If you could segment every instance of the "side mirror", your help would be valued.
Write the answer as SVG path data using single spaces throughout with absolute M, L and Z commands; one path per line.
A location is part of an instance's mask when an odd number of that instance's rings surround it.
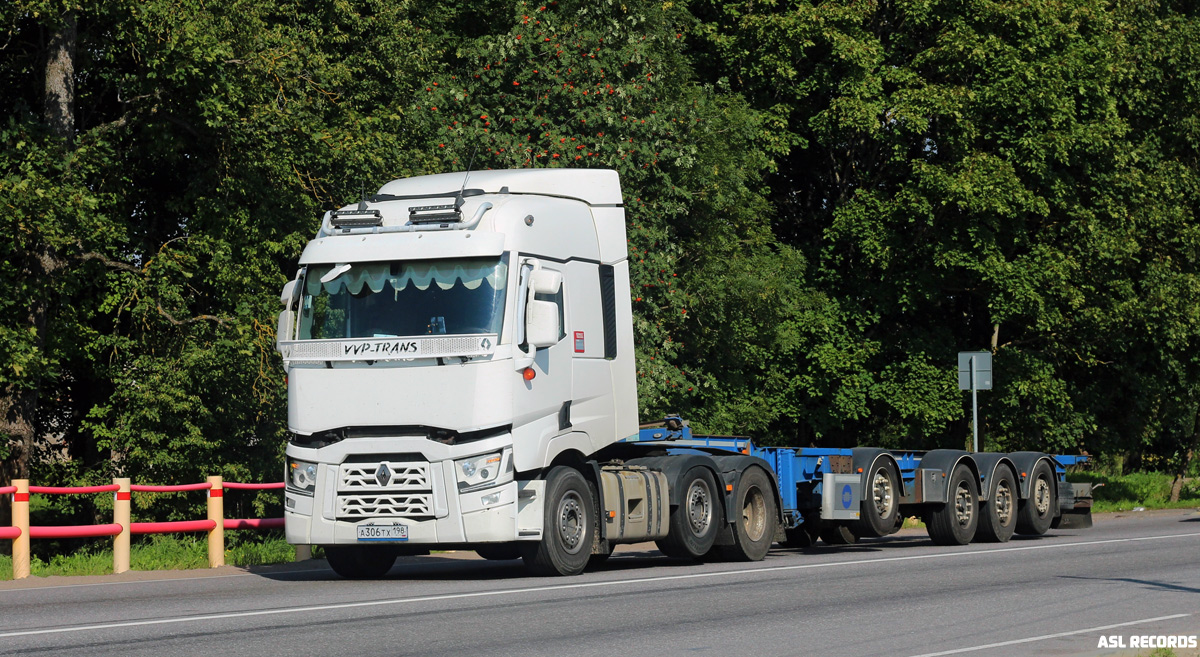
M 278 350 L 280 341 L 291 340 L 295 322 L 295 311 L 287 309 L 280 313 L 278 317 L 276 342 Z
M 292 307 L 296 290 L 298 285 L 298 280 L 293 279 L 287 282 L 283 288 L 280 295 L 280 299 L 284 309 L 279 315 L 277 325 L 276 345 L 278 350 L 280 341 L 292 339 L 295 326 L 295 320 L 296 314 Z
M 536 348 L 550 347 L 558 342 L 560 338 L 559 313 L 557 304 L 547 301 L 529 300 L 526 311 L 526 339 L 529 346 Z M 558 280 L 561 284 L 561 275 Z
M 291 280 L 286 283 L 281 292 L 280 297 L 280 301 L 285 308 L 290 309 L 293 298 L 298 284 L 297 280 Z
M 563 278 L 561 273 L 542 269 L 538 269 L 530 272 L 530 291 L 534 294 L 554 295 L 558 293 L 562 285 Z

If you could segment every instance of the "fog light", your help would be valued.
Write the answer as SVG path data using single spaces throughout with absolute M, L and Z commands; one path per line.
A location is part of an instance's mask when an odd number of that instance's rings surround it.
M 483 506 L 487 506 L 491 505 L 496 504 L 500 501 L 500 492 L 489 494 L 481 497 L 481 502 Z

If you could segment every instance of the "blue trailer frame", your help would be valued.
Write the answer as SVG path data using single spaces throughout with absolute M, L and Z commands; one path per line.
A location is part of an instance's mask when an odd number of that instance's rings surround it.
M 795 448 L 758 446 L 749 437 L 694 434 L 686 422 L 676 416 L 666 417 L 665 426 L 641 428 L 638 435 L 622 442 L 666 449 L 668 454 L 697 453 L 717 454 L 731 453 L 760 458 L 769 465 L 778 487 L 781 520 L 785 529 L 797 528 L 817 508 L 810 499 L 806 505 L 801 503 L 802 490 L 820 500 L 824 495 L 825 474 L 862 474 L 863 467 L 846 471 L 845 464 L 855 458 L 857 450 L 842 448 Z M 1048 457 L 1052 461 L 1060 495 L 1059 514 L 1074 511 L 1087 514 L 1090 527 L 1091 487 L 1072 486 L 1066 479 L 1066 468 L 1088 461 L 1088 456 L 1058 455 L 1026 452 L 1010 454 L 962 452 L 963 456 L 990 461 L 1013 458 L 1029 464 Z M 894 462 L 900 478 L 901 497 L 917 503 L 927 500 L 912 500 L 925 455 L 931 452 L 905 450 L 874 450 L 889 455 Z M 989 472 L 980 472 L 980 502 L 987 499 Z M 1024 484 L 1029 470 L 1014 468 Z M 938 450 L 942 452 L 953 452 L 957 450 Z M 941 467 L 943 477 L 948 473 Z

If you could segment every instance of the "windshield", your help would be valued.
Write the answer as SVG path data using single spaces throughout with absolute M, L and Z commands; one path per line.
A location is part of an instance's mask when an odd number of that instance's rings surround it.
M 310 265 L 305 276 L 298 339 L 329 339 L 416 336 L 435 334 L 499 334 L 503 320 L 507 274 L 507 257 Z

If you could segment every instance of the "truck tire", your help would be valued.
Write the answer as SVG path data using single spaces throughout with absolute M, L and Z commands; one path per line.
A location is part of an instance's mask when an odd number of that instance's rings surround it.
M 494 544 L 475 545 L 474 549 L 479 556 L 485 560 L 494 561 L 513 560 L 521 558 L 521 553 L 519 545 L 512 543 L 494 543 Z
M 1056 505 L 1054 475 L 1046 460 L 1040 460 L 1034 468 L 1031 476 L 1029 498 L 1020 501 L 1017 517 L 1016 532 L 1025 535 L 1044 535 L 1052 525 Z
M 847 545 L 857 543 L 859 536 L 849 527 L 842 525 L 827 527 L 821 530 L 820 535 L 821 540 L 826 544 L 831 546 L 840 545 Z
M 581 574 L 588 565 L 594 540 L 596 512 L 588 483 L 577 470 L 564 466 L 556 466 L 547 473 L 543 533 L 542 540 L 535 543 L 522 543 L 521 555 L 528 569 L 537 575 L 550 576 L 563 575 L 567 576 Z
M 873 463 L 866 484 L 860 510 L 860 519 L 852 525 L 853 532 L 859 536 L 885 536 L 893 533 L 899 511 L 899 501 L 900 493 L 899 478 L 892 466 L 886 459 L 880 458 Z
M 970 468 L 960 463 L 953 469 L 949 484 L 949 501 L 929 513 L 928 534 L 935 544 L 944 545 L 968 545 L 974 537 L 979 521 L 979 505 L 975 482 Z
M 327 545 L 324 549 L 327 561 L 332 570 L 340 576 L 347 579 L 377 579 L 383 577 L 395 563 L 396 553 L 383 547 L 372 547 L 356 545 Z
M 717 546 L 715 552 L 718 557 L 732 561 L 760 561 L 766 556 L 774 539 L 778 522 L 778 512 L 770 478 L 760 467 L 750 467 L 741 476 L 735 492 L 735 509 L 740 510 L 731 527 L 735 544 L 730 546 Z
M 1008 466 L 1000 465 L 993 476 L 989 499 L 983 506 L 976 535 L 976 539 L 982 542 L 1008 542 L 1016 528 L 1019 493 L 1016 487 L 1016 476 Z
M 680 492 L 680 503 L 671 509 L 668 536 L 655 542 L 660 551 L 669 558 L 698 559 L 710 551 L 720 530 L 721 516 L 721 500 L 711 471 L 701 466 L 694 466 L 683 474 L 676 483 Z

